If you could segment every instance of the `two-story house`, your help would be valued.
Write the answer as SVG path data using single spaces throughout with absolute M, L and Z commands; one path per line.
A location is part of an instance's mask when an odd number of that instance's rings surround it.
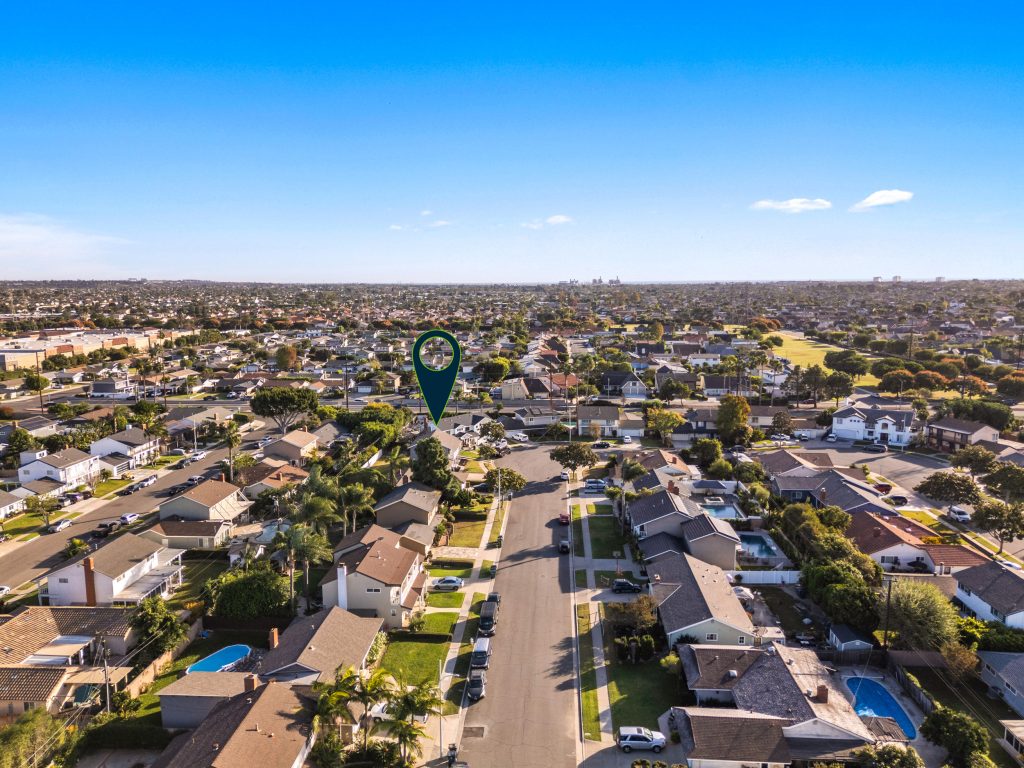
M 107 464 L 123 467 L 122 471 L 138 469 L 153 462 L 160 453 L 160 439 L 149 435 L 143 430 L 136 427 L 131 427 L 95 441 L 90 446 L 90 454 L 105 459 Z
M 606 371 L 601 377 L 599 386 L 602 394 L 612 397 L 621 397 L 629 399 L 646 399 L 649 395 L 649 390 L 646 384 L 632 371 Z
M 23 484 L 33 481 L 47 479 L 58 483 L 65 488 L 72 488 L 77 486 L 90 484 L 98 478 L 101 470 L 99 458 L 86 453 L 76 448 L 68 448 L 51 454 L 44 450 L 21 453 L 22 466 L 18 469 L 18 479 Z
M 952 452 L 981 441 L 997 442 L 1000 434 L 998 429 L 979 422 L 959 419 L 951 417 L 945 417 L 928 424 L 925 429 L 926 442 L 928 446 L 944 451 Z
M 293 430 L 275 441 L 270 443 L 264 448 L 264 453 L 268 457 L 285 461 L 296 466 L 305 465 L 310 459 L 314 457 L 319 449 L 319 444 L 316 435 L 302 430 Z
M 859 550 L 872 558 L 886 571 L 906 570 L 943 575 L 953 574 L 988 562 L 987 558 L 958 544 L 935 543 L 935 532 L 921 524 L 897 514 L 880 515 L 868 512 L 859 512 L 851 515 L 851 522 L 845 533 L 852 540 Z
M 916 413 L 913 409 L 884 409 L 874 406 L 866 408 L 858 405 L 841 408 L 833 414 L 832 433 L 842 439 L 874 442 L 902 446 L 909 445 L 917 433 L 915 425 Z
M 961 604 L 963 613 L 985 621 L 997 621 L 1016 629 L 1024 629 L 1024 577 L 1016 571 L 1005 567 L 996 562 L 992 561 L 958 572 L 955 577 L 957 583 L 956 600 Z
M 578 434 L 606 437 L 613 437 L 618 436 L 621 415 L 621 411 L 617 406 L 601 405 L 581 405 L 578 409 L 579 422 L 578 429 Z

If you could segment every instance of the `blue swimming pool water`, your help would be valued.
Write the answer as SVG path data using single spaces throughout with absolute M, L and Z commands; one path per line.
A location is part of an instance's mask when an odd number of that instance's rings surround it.
M 713 517 L 721 519 L 742 519 L 744 516 L 737 506 L 728 502 L 723 504 L 705 504 L 701 505 L 706 512 Z
M 913 740 L 917 734 L 915 726 L 903 708 L 887 689 L 875 680 L 861 677 L 851 677 L 846 680 L 846 684 L 855 697 L 855 711 L 861 716 L 889 717 L 895 720 L 908 738 Z
M 740 532 L 738 535 L 740 539 L 741 546 L 746 553 L 752 557 L 766 558 L 775 557 L 779 554 L 775 547 L 770 541 L 760 534 Z
M 194 672 L 210 672 L 227 671 L 251 653 L 251 647 L 243 644 L 237 644 L 224 647 L 214 653 L 195 662 L 186 669 L 186 674 Z

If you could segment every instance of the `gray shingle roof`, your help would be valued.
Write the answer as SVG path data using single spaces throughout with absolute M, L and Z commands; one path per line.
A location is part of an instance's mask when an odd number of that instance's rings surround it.
M 676 558 L 666 558 L 649 566 L 648 571 L 652 581 L 652 593 L 658 602 L 663 628 L 669 633 L 690 627 L 710 619 L 715 619 L 735 628 L 749 633 L 753 633 L 753 624 L 733 592 L 724 571 L 717 567 L 687 555 Z
M 320 681 L 327 681 L 333 678 L 337 670 L 353 666 L 360 667 L 377 633 L 382 627 L 383 619 L 361 617 L 335 606 L 309 616 L 296 618 L 281 635 L 278 647 L 269 651 L 262 660 L 263 676 L 272 676 L 274 672 L 295 664 L 318 672 Z
M 954 576 L 961 588 L 965 587 L 994 609 L 1007 616 L 1024 611 L 1024 579 L 1021 575 L 994 562 L 990 562 L 960 571 Z

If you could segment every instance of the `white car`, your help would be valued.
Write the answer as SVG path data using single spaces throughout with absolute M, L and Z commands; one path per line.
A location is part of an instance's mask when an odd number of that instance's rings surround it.
M 662 733 L 641 727 L 620 727 L 618 735 L 619 748 L 624 752 L 630 752 L 634 749 L 644 749 L 658 753 L 666 746 L 666 739 Z
M 949 518 L 957 522 L 964 523 L 970 522 L 971 518 L 969 511 L 957 505 L 952 505 L 947 514 Z
M 192 461 L 199 461 L 205 459 L 208 455 L 206 451 L 199 451 L 192 456 Z
M 56 533 L 62 531 L 71 526 L 71 520 L 65 518 L 54 523 L 50 525 L 48 530 L 52 533 Z
M 12 589 L 11 587 L 4 585 L 0 585 L 0 598 L 4 597 L 11 593 Z
M 387 720 L 392 720 L 394 717 L 393 712 L 391 711 L 389 702 L 379 702 L 371 707 L 368 716 L 373 722 L 380 723 Z M 420 714 L 414 714 L 413 719 L 422 724 L 427 722 L 427 716 Z
M 786 441 L 792 439 L 787 435 L 779 433 L 770 436 L 769 440 L 776 441 Z
M 628 444 L 632 443 L 632 439 L 631 436 L 626 436 L 622 437 L 622 441 L 624 444 Z
M 570 474 L 568 470 L 563 470 L 560 474 L 560 479 L 562 480 L 569 481 L 570 479 Z
M 1022 566 L 1020 564 L 1001 558 L 997 558 L 995 561 L 1004 567 L 1015 570 L 1022 570 Z
M 838 437 L 834 434 L 829 434 L 824 438 L 826 442 L 834 443 L 838 441 Z
M 156 475 L 152 475 L 139 482 L 140 487 L 147 487 L 151 486 L 156 483 L 157 479 Z
M 529 442 L 529 437 L 525 433 L 519 432 L 515 432 L 517 433 L 512 433 L 508 436 L 512 439 L 519 442 Z
M 119 519 L 123 525 L 129 525 L 139 519 L 139 515 L 136 513 L 126 513 L 121 515 Z

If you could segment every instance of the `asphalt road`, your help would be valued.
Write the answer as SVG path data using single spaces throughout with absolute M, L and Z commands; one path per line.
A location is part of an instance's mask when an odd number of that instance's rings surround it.
M 557 479 L 561 468 L 548 458 L 549 448 L 536 446 L 514 451 L 498 463 L 519 471 L 531 482 L 512 502 L 495 587 L 502 595 L 502 608 L 487 680 L 487 698 L 468 706 L 459 756 L 472 766 L 499 765 L 510 768 L 567 768 L 576 765 L 577 724 L 569 557 L 557 555 L 556 542 L 565 533 L 557 524 L 558 513 L 565 505 L 564 484 Z
M 129 496 L 119 496 L 98 506 L 73 520 L 71 526 L 58 533 L 45 533 L 30 542 L 0 544 L 0 583 L 15 588 L 34 578 L 41 576 L 65 561 L 62 551 L 70 538 L 87 538 L 100 522 L 115 520 L 127 512 L 146 514 L 154 511 L 158 504 L 169 498 L 163 491 L 193 475 L 217 476 L 218 472 L 214 465 L 227 456 L 227 448 L 211 449 L 206 458 L 183 469 L 169 472 L 152 485 Z M 246 434 L 243 444 L 243 450 L 265 433 L 265 429 Z M 135 532 L 146 527 L 147 523 L 136 523 L 130 530 Z M 81 506 L 96 506 L 96 501 L 84 501 Z

